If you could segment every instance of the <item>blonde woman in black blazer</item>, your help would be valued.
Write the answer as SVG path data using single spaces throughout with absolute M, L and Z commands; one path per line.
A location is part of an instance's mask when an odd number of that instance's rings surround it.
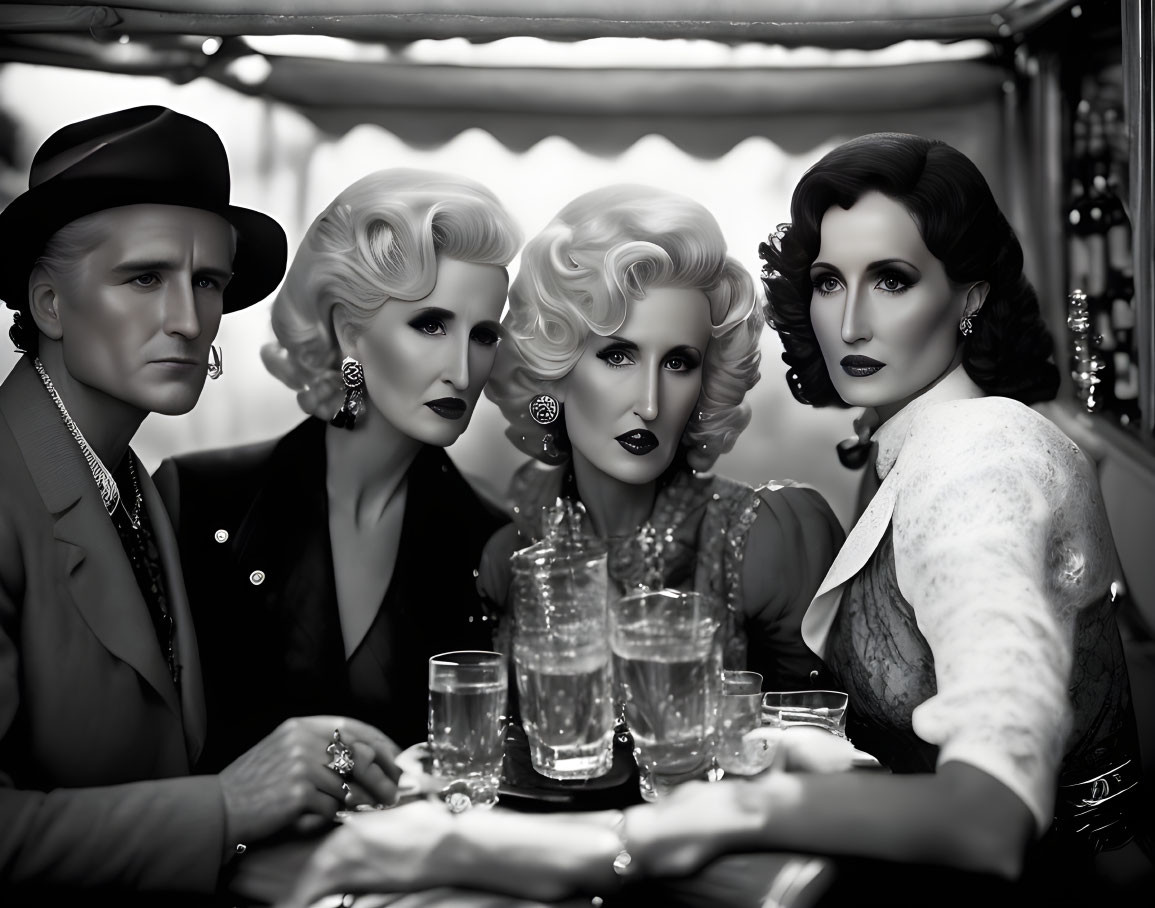
M 296 391 L 308 418 L 282 438 L 252 446 L 184 455 L 162 463 L 156 478 L 174 519 L 205 667 L 210 726 L 204 768 L 215 771 L 288 716 L 336 711 L 374 723 L 403 747 L 426 740 L 426 664 L 431 655 L 455 649 L 493 649 L 492 624 L 474 583 L 482 546 L 503 520 L 457 470 L 444 450 L 464 433 L 495 359 L 508 281 L 506 267 L 517 251 L 521 233 L 493 194 L 474 180 L 454 174 L 399 168 L 372 172 L 347 187 L 318 215 L 306 233 L 271 310 L 276 341 L 261 351 L 268 370 Z

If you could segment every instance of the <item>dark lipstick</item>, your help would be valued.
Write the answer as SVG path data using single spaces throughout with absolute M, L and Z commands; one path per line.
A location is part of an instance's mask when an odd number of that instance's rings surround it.
M 466 409 L 466 405 L 463 400 L 456 398 L 443 398 L 427 402 L 424 404 L 444 419 L 456 420 L 460 419 L 465 415 Z
M 637 456 L 644 456 L 659 446 L 659 442 L 654 433 L 644 429 L 635 429 L 617 436 L 615 440 L 628 452 Z
M 856 355 L 848 355 L 841 360 L 840 364 L 844 372 L 853 377 L 866 377 L 874 374 L 884 368 L 886 364 L 866 356 Z

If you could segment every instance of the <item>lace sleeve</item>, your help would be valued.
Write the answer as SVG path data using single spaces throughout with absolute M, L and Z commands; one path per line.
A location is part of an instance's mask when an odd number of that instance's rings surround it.
M 900 456 L 902 483 L 893 514 L 896 570 L 899 584 L 934 655 L 937 693 L 913 711 L 913 728 L 923 740 L 940 746 L 939 763 L 957 760 L 976 766 L 1003 782 L 1030 807 L 1042 831 L 1051 823 L 1057 776 L 1073 714 L 1067 691 L 1071 671 L 1075 610 L 1089 599 L 1095 570 L 1073 577 L 1063 576 L 1065 550 L 1077 559 L 1110 557 L 1092 544 L 1075 553 L 1063 524 L 1096 521 L 1097 497 L 1089 468 L 1076 447 L 1050 423 L 1024 406 L 1005 399 L 989 398 L 938 405 L 919 415 Z

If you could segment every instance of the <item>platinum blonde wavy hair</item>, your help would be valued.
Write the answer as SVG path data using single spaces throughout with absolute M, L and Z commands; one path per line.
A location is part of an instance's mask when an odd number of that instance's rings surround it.
M 424 298 L 435 288 L 439 255 L 474 264 L 508 266 L 520 247 L 521 231 L 494 194 L 479 183 L 460 175 L 406 168 L 392 168 L 368 174 L 347 187 L 313 221 L 300 244 L 272 306 L 271 321 L 276 340 L 262 347 L 261 358 L 270 373 L 297 392 L 298 403 L 305 412 L 327 420 L 340 406 L 344 394 L 339 371 L 342 354 L 334 328 L 334 311 L 340 307 L 354 324 L 366 322 L 389 300 L 415 301 Z
M 536 424 L 529 415 L 528 404 L 536 394 L 550 394 L 554 384 L 568 374 L 580 358 L 591 335 L 608 336 L 619 330 L 627 318 L 629 304 L 654 288 L 687 288 L 700 290 L 707 296 L 713 330 L 703 361 L 702 389 L 695 411 L 681 438 L 689 467 L 708 471 L 720 455 L 731 449 L 751 417 L 744 395 L 759 381 L 759 338 L 764 322 L 754 278 L 729 254 L 717 221 L 702 205 L 680 194 L 640 185 L 622 184 L 591 191 L 570 202 L 522 251 L 519 271 L 511 287 L 509 308 L 503 322 L 506 333 L 486 393 L 500 408 L 509 424 L 506 434 L 520 450 L 547 463 L 562 463 L 567 453 L 550 454 L 543 442 L 547 429 Z

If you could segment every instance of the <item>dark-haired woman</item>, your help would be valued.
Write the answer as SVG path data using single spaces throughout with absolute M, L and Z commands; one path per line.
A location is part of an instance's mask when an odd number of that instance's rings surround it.
M 1074 444 L 1026 404 L 1054 396 L 1058 377 L 1035 295 L 1022 272 L 1022 250 L 983 177 L 967 157 L 939 142 L 908 135 L 871 135 L 850 141 L 827 154 L 801 178 L 791 208 L 793 221 L 761 248 L 770 317 L 785 345 L 790 385 L 801 402 L 865 407 L 877 413 L 877 470 L 883 481 L 837 557 L 806 615 L 802 635 L 839 675 L 850 693 L 856 746 L 871 750 L 894 772 L 768 772 L 747 782 L 682 784 L 667 799 L 625 810 L 624 817 L 532 818 L 499 831 L 532 844 L 562 833 L 575 843 L 568 860 L 501 868 L 502 887 L 547 897 L 583 889 L 613 891 L 609 868 L 628 851 L 627 875 L 685 877 L 723 853 L 761 850 L 835 854 L 841 873 L 825 904 L 1127 904 L 1129 893 L 1092 871 L 1095 853 L 1145 841 L 1129 683 L 1114 617 L 1118 563 L 1093 468 Z M 345 827 L 302 880 L 299 895 L 341 890 L 372 866 L 385 873 L 388 835 Z M 480 816 L 445 833 L 474 843 L 437 868 L 462 885 L 493 886 L 498 870 L 517 852 Z M 1150 890 L 1136 889 L 1132 904 L 1146 904 Z
M 892 780 L 933 792 L 933 814 L 918 810 L 899 835 L 921 858 L 1019 876 L 1023 866 L 1060 852 L 1068 870 L 1131 839 L 1140 810 L 1138 751 L 1126 668 L 1115 619 L 1116 554 L 1093 467 L 1057 427 L 1026 405 L 1053 398 L 1059 380 L 1034 291 L 1023 274 L 1022 248 L 974 162 L 944 143 L 909 135 L 875 134 L 850 141 L 828 154 L 803 177 L 792 198 L 792 221 L 761 247 L 770 318 L 783 340 L 790 388 L 803 404 L 862 406 L 874 411 L 878 491 L 857 524 L 804 620 L 803 634 L 852 695 L 851 737 L 898 773 L 925 773 Z

